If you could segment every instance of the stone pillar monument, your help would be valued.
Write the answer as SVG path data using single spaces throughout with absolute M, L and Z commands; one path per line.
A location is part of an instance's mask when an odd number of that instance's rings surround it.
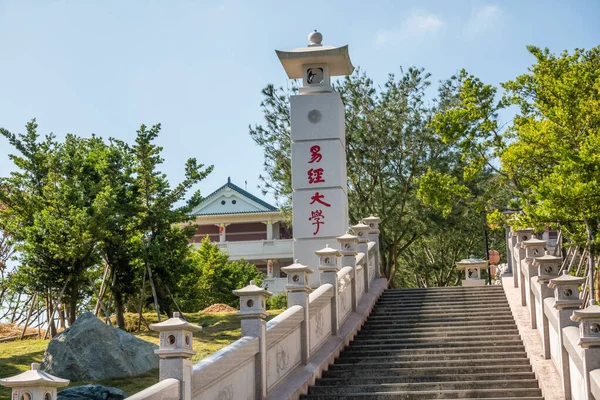
M 314 272 L 317 268 L 317 257 L 315 252 L 328 244 L 334 246 L 337 238 L 346 232 L 348 225 L 344 106 L 339 95 L 333 91 L 329 81 L 332 76 L 342 76 L 351 74 L 354 69 L 349 57 L 348 46 L 336 47 L 322 45 L 322 35 L 316 31 L 309 34 L 309 45 L 304 48 L 276 52 L 287 74 L 290 79 L 302 79 L 302 86 L 299 91 L 299 95 L 292 96 L 290 100 L 291 108 L 292 194 L 294 241 L 294 257 L 298 262 L 309 266 Z M 319 274 L 311 274 L 309 285 L 315 287 L 319 285 Z

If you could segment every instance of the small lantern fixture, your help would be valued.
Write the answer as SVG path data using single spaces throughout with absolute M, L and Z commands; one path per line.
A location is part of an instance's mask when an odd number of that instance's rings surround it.
M 585 281 L 585 278 L 581 278 L 572 276 L 565 270 L 561 276 L 551 279 L 548 286 L 555 291 L 555 300 L 554 307 L 558 309 L 579 307 L 583 301 L 579 297 L 579 285 Z
M 369 226 L 362 223 L 360 223 L 350 227 L 352 230 L 358 238 L 359 242 L 367 242 L 368 240 L 368 234 L 371 229 Z
M 337 238 L 337 240 L 340 246 L 340 253 L 344 256 L 355 256 L 357 253 L 358 237 L 351 234 L 347 233 Z
M 548 280 L 558 276 L 560 265 L 562 261 L 562 257 L 553 256 L 548 254 L 547 250 L 544 255 L 540 257 L 535 257 L 533 261 L 533 265 L 538 268 L 538 281 L 544 280 L 548 281 Z
M 572 321 L 579 323 L 580 331 L 580 338 L 579 345 L 584 348 L 595 347 L 600 347 L 600 307 L 595 300 L 591 300 L 588 307 L 582 310 L 575 310 L 571 317 Z
M 9 378 L 0 379 L 0 385 L 7 387 L 12 388 L 12 400 L 57 400 L 57 388 L 67 386 L 70 381 L 66 379 L 62 379 L 39 370 L 39 363 L 31 363 L 31 369 L 20 374 Z
M 368 216 L 370 217 L 364 218 L 360 221 L 364 224 L 368 225 L 370 228 L 371 232 L 375 233 L 379 233 L 379 224 L 381 220 L 380 218 L 372 215 Z
M 300 94 L 324 92 L 331 92 L 330 77 L 335 76 L 340 76 L 351 75 L 354 69 L 349 57 L 348 46 L 337 47 L 329 46 L 323 46 L 322 42 L 323 38 L 321 33 L 316 30 L 310 33 L 308 37 L 309 43 L 307 47 L 294 49 L 290 51 L 282 51 L 276 50 L 277 55 L 287 74 L 290 79 L 303 79 L 303 85 L 299 91 Z
M 161 358 L 182 358 L 194 356 L 192 336 L 194 331 L 201 331 L 201 327 L 190 323 L 181 318 L 179 312 L 174 312 L 173 317 L 160 323 L 151 324 L 149 328 L 159 332 L 159 349 L 154 351 Z
M 513 235 L 515 235 L 517 239 L 517 243 L 519 244 L 528 240 L 530 240 L 533 234 L 534 230 L 533 228 L 527 228 L 525 229 L 524 229 L 513 231 Z
M 287 275 L 288 279 L 288 285 L 286 285 L 286 290 L 291 291 L 305 291 L 309 290 L 308 274 L 313 272 L 308 266 L 298 263 L 296 259 L 296 262 L 289 266 L 281 268 Z
M 327 271 L 339 271 L 338 259 L 341 255 L 340 251 L 336 249 L 328 247 L 330 246 L 326 244 L 326 247 L 322 249 L 315 252 L 315 253 L 319 258 L 319 270 L 324 272 Z
M 465 278 L 462 282 L 462 286 L 485 286 L 485 281 L 482 277 L 481 271 L 488 268 L 489 262 L 486 260 L 474 258 L 472 255 L 469 259 L 464 259 L 456 263 L 457 270 L 465 270 Z
M 526 261 L 533 261 L 534 258 L 543 256 L 545 253 L 547 241 L 538 239 L 533 235 L 529 240 L 523 241 L 521 245 L 526 251 Z
M 237 314 L 243 317 L 255 317 L 266 318 L 267 314 L 266 309 L 266 298 L 272 297 L 272 293 L 262 288 L 257 286 L 255 281 L 251 280 L 249 285 L 241 289 L 233 290 L 233 294 L 240 297 L 240 310 Z

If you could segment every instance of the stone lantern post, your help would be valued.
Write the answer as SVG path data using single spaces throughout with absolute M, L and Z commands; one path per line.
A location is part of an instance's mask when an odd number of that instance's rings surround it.
M 309 280 L 309 276 L 313 271 L 307 266 L 297 262 L 289 266 L 281 268 L 287 274 L 288 282 L 286 286 L 288 302 L 288 308 L 298 305 L 303 307 L 304 317 L 300 327 L 301 341 L 301 360 L 304 365 L 308 363 L 310 356 L 310 347 L 309 340 L 310 336 L 309 327 L 309 295 L 310 291 Z
M 233 294 L 240 297 L 240 310 L 237 314 L 241 316 L 241 336 L 253 336 L 259 338 L 259 351 L 256 355 L 255 360 L 255 381 L 255 399 L 263 399 L 267 397 L 267 374 L 266 323 L 265 319 L 267 315 L 266 308 L 266 299 L 272 296 L 272 293 L 256 285 L 255 281 L 251 280 L 249 285 L 241 289 L 233 291 Z
M 202 327 L 190 323 L 181 318 L 179 312 L 174 312 L 173 317 L 165 321 L 159 323 L 151 324 L 149 328 L 159 332 L 159 349 L 154 351 L 160 357 L 159 364 L 159 379 L 164 380 L 169 378 L 173 378 L 180 381 L 180 398 L 183 400 L 191 399 L 191 378 L 192 362 L 188 359 L 196 353 L 193 349 L 193 331 L 201 331 Z
M 583 371 L 585 394 L 585 398 L 591 400 L 595 398 L 591 393 L 590 376 L 590 372 L 596 369 L 600 369 L 600 306 L 596 304 L 596 300 L 591 300 L 588 307 L 582 310 L 575 310 L 571 316 L 571 320 L 579 324 L 580 339 L 578 344 L 584 349 L 583 354 Z
M 323 35 L 315 30 L 309 36 L 309 46 L 288 51 L 275 51 L 289 79 L 302 79 L 302 86 L 299 90 L 299 95 L 291 96 L 290 102 L 292 169 L 292 215 L 294 230 L 294 258 L 315 270 L 317 265 L 316 251 L 346 232 L 348 216 L 346 166 L 345 119 L 344 115 L 345 109 L 340 97 L 332 88 L 330 82 L 331 77 L 350 75 L 354 69 L 349 57 L 348 46 L 336 47 L 322 45 Z M 311 276 L 310 286 L 315 287 L 319 284 L 318 273 Z
M 326 247 L 320 250 L 316 251 L 316 254 L 319 258 L 319 264 L 318 268 L 321 273 L 321 284 L 331 284 L 333 287 L 333 295 L 331 299 L 331 317 L 332 335 L 337 335 L 339 328 L 338 309 L 337 304 L 338 306 L 339 291 L 337 273 L 340 269 L 338 265 L 338 257 L 342 256 L 339 250 L 331 248 L 327 245 Z
M 357 253 L 364 253 L 364 260 L 365 260 L 363 269 L 364 277 L 364 287 L 365 293 L 369 292 L 370 285 L 370 281 L 368 251 L 368 234 L 371 229 L 367 224 L 359 223 L 351 227 L 352 230 L 357 237 L 359 242 L 357 248 Z
M 489 263 L 487 260 L 472 258 L 462 260 L 456 263 L 456 269 L 465 272 L 465 279 L 461 281 L 462 286 L 485 286 L 485 279 L 482 279 L 482 271 L 488 268 Z
M 521 272 L 523 275 L 523 286 L 525 289 L 525 302 L 528 306 L 530 316 L 531 328 L 536 330 L 537 326 L 537 317 L 535 299 L 532 287 L 531 279 L 537 275 L 537 269 L 533 265 L 534 258 L 541 257 L 545 254 L 547 241 L 538 239 L 533 234 L 530 239 L 522 242 L 521 245 L 525 250 L 525 262 L 521 262 Z
M 31 363 L 31 369 L 20 374 L 9 378 L 0 379 L 0 385 L 7 387 L 12 388 L 12 393 L 11 400 L 57 400 L 57 388 L 67 386 L 70 381 L 66 379 L 59 378 L 39 370 L 39 363 Z
M 568 354 L 564 346 L 564 341 L 563 328 L 576 325 L 570 318 L 574 309 L 579 309 L 583 301 L 579 297 L 579 285 L 583 283 L 585 279 L 569 275 L 567 271 L 563 271 L 563 275 L 550 280 L 549 287 L 554 290 L 554 296 L 555 300 L 553 306 L 557 310 L 558 334 L 559 343 L 561 351 L 560 357 L 560 361 L 562 368 L 558 369 L 563 371 L 563 391 L 566 395 L 571 393 L 570 380 L 570 369 Z
M 547 360 L 551 357 L 550 342 L 548 320 L 547 316 L 544 312 L 544 299 L 554 296 L 554 292 L 548 285 L 551 279 L 558 278 L 558 274 L 562 260 L 562 258 L 549 255 L 547 250 L 544 256 L 534 258 L 533 263 L 533 268 L 537 269 L 537 278 L 533 278 L 538 282 L 532 282 L 532 288 L 538 289 L 539 297 L 540 310 L 538 310 L 538 320 L 541 316 L 541 321 L 536 321 L 538 324 L 542 323 L 542 341 L 544 352 L 544 356 Z
M 515 287 L 520 286 L 521 294 L 521 305 L 524 306 L 526 305 L 525 300 L 525 288 L 522 281 L 523 276 L 521 269 L 521 260 L 525 260 L 525 249 L 520 245 L 525 241 L 530 239 L 533 234 L 533 228 L 528 228 L 514 231 L 513 235 L 516 239 L 515 243 L 515 247 L 513 253 L 514 259 L 513 257 L 514 265 L 513 271 L 514 283 Z
M 369 241 L 376 242 L 375 257 L 375 278 L 381 278 L 380 263 L 380 252 L 379 233 L 380 235 L 379 224 L 381 219 L 378 217 L 372 215 L 362 219 L 362 223 L 369 226 L 370 230 L 368 234 Z
M 341 265 L 342 267 L 349 266 L 353 268 L 352 293 L 352 309 L 355 313 L 358 305 L 358 298 L 361 288 L 358 287 L 356 259 L 358 242 L 358 237 L 347 233 L 337 238 L 341 250 L 340 251 L 342 258 Z

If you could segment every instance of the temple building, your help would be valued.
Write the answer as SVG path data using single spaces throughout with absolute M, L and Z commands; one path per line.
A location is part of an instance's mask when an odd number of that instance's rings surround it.
M 284 223 L 285 218 L 278 208 L 271 205 L 232 183 L 229 177 L 227 183 L 206 197 L 202 203 L 192 211 L 192 215 L 195 219 L 194 223 L 198 225 L 196 233 L 192 240 L 197 247 L 207 235 L 212 242 L 218 243 L 221 250 L 229 255 L 231 260 L 243 259 L 256 265 L 266 276 L 263 286 L 274 293 L 285 291 L 284 287 L 286 283 L 285 274 L 279 269 L 293 263 L 293 238 L 291 230 Z

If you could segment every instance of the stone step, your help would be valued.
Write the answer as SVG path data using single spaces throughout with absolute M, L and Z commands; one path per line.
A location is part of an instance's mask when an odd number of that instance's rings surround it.
M 457 293 L 491 293 L 498 292 L 503 293 L 502 287 L 497 287 L 488 286 L 484 287 L 452 287 L 451 289 L 447 288 L 415 288 L 389 289 L 384 292 L 384 295 L 406 294 L 415 296 L 421 294 L 425 294 L 444 293 L 448 294 Z
M 373 311 L 423 311 L 441 311 L 439 310 L 448 311 L 472 311 L 475 309 L 480 311 L 487 310 L 491 311 L 498 310 L 510 310 L 509 306 L 503 303 L 500 303 L 495 305 L 478 305 L 475 307 L 471 305 L 453 305 L 433 304 L 424 306 L 422 305 L 407 305 L 403 304 L 395 305 L 385 305 L 374 307 Z
M 445 312 L 442 310 L 437 311 L 423 310 L 417 310 L 413 311 L 409 310 L 383 311 L 376 310 L 369 316 L 375 318 L 424 318 L 449 317 L 479 317 L 483 319 L 490 318 L 512 316 L 511 310 L 472 310 L 468 311 L 458 310 L 449 310 Z
M 405 307 L 418 307 L 422 306 L 427 307 L 435 307 L 439 304 L 445 304 L 449 308 L 456 304 L 460 304 L 464 307 L 469 307 L 476 309 L 481 306 L 496 306 L 501 307 L 506 305 L 506 299 L 501 299 L 495 300 L 488 298 L 484 301 L 480 299 L 462 299 L 455 301 L 448 301 L 444 299 L 438 300 L 435 299 L 431 300 L 423 300 L 413 301 L 395 300 L 391 299 L 387 300 L 381 300 L 377 307 L 396 307 L 400 308 Z
M 509 335 L 520 336 L 517 327 L 512 329 L 507 329 L 490 331 L 486 331 L 482 329 L 478 330 L 449 330 L 423 331 L 413 332 L 406 330 L 400 332 L 391 330 L 360 330 L 355 338 L 376 338 L 387 339 L 396 338 L 400 339 L 411 338 L 433 338 L 454 337 L 471 336 L 476 337 L 480 336 L 487 337 L 493 337 Z
M 405 354 L 391 355 L 357 355 L 341 353 L 335 362 L 346 363 L 359 363 L 364 360 L 369 360 L 369 362 L 383 362 L 406 361 L 426 361 L 437 360 L 441 361 L 458 360 L 470 360 L 474 357 L 482 357 L 490 361 L 498 359 L 517 358 L 527 358 L 527 354 L 524 352 L 495 352 L 491 353 L 480 353 L 476 355 L 467 353 L 451 354 L 417 354 L 409 355 Z
M 487 342 L 474 343 L 469 341 L 454 340 L 450 341 L 439 341 L 402 343 L 370 344 L 357 343 L 352 347 L 358 350 L 379 349 L 406 349 L 415 348 L 419 349 L 432 348 L 437 348 L 444 347 L 442 348 L 463 347 L 474 347 L 478 346 L 483 348 L 497 346 L 516 346 L 522 343 L 520 340 L 490 340 Z
M 535 373 L 531 372 L 488 373 L 461 375 L 463 374 L 430 374 L 425 371 L 423 375 L 368 376 L 342 377 L 325 377 L 318 379 L 316 383 L 320 385 L 332 386 L 337 385 L 368 384 L 387 383 L 409 383 L 432 382 L 478 381 L 514 380 L 527 379 L 535 379 Z
M 443 342 L 445 338 L 450 341 L 456 342 L 458 341 L 467 343 L 488 344 L 491 340 L 496 341 L 504 341 L 509 340 L 516 341 L 520 341 L 520 336 L 518 335 L 480 335 L 476 336 L 474 335 L 455 337 L 456 336 L 449 337 L 430 337 L 432 336 L 419 337 L 411 336 L 386 338 L 372 338 L 368 336 L 356 336 L 353 343 L 358 345 L 369 344 L 375 344 L 379 343 L 383 344 L 414 343 Z
M 330 393 L 326 394 L 320 394 L 302 395 L 299 399 L 314 400 L 343 400 L 347 399 L 360 400 L 434 400 L 458 399 L 484 400 L 543 400 L 540 389 L 516 389 L 512 390 L 502 389 L 481 389 L 476 391 L 435 391 L 413 392 L 385 392 L 363 393 L 334 394 Z
M 411 322 L 416 324 L 421 323 L 429 324 L 439 322 L 448 322 L 454 325 L 458 325 L 462 323 L 469 322 L 481 324 L 492 324 L 496 325 L 501 324 L 510 324 L 514 323 L 514 318 L 512 316 L 500 316 L 492 319 L 477 317 L 472 317 L 464 316 L 453 318 L 431 318 L 431 321 L 421 321 Z M 385 319 L 375 317 L 373 318 L 369 317 L 365 325 L 374 324 L 374 323 L 379 324 L 387 320 L 388 323 L 399 324 L 406 320 L 406 318 L 383 318 Z M 419 318 L 410 318 L 414 320 Z
M 408 369 L 415 368 L 420 368 L 453 367 L 484 366 L 492 364 L 488 358 L 473 358 L 469 360 L 441 360 L 411 361 L 390 361 L 384 362 L 376 360 L 371 361 L 367 358 L 358 364 L 363 368 L 375 369 L 398 368 L 404 368 Z M 493 366 L 506 365 L 510 366 L 523 365 L 530 365 L 528 358 L 506 358 L 502 359 L 494 359 Z M 330 369 L 335 370 L 356 368 L 356 363 L 351 363 L 342 358 L 338 363 L 331 365 Z M 363 370 L 365 375 L 368 373 Z
M 366 324 L 387 323 L 385 324 L 401 323 L 405 324 L 410 323 L 449 323 L 458 325 L 458 323 L 465 322 L 472 322 L 501 321 L 505 323 L 510 322 L 508 321 L 514 322 L 514 318 L 510 315 L 505 315 L 495 316 L 494 318 L 490 318 L 483 316 L 439 316 L 433 317 L 421 316 L 423 317 L 416 316 L 396 317 L 374 316 L 369 318 Z
M 503 374 L 532 372 L 531 365 L 510 365 L 492 366 L 488 365 L 486 366 L 473 366 L 459 367 L 455 366 L 449 367 L 432 367 L 404 368 L 373 369 L 369 371 L 368 377 L 414 376 L 432 375 L 455 374 L 460 374 L 466 376 L 481 374 L 492 373 Z M 365 377 L 365 370 L 361 368 L 345 369 L 331 369 L 323 373 L 322 378 L 342 378 Z
M 330 386 L 319 385 L 309 388 L 308 394 L 324 394 L 328 393 L 337 394 L 355 393 L 392 392 L 403 391 L 412 392 L 435 391 L 459 391 L 463 390 L 467 391 L 476 391 L 480 389 L 488 389 L 491 385 L 495 389 L 503 388 L 508 390 L 523 389 L 540 389 L 536 379 L 522 379 L 520 380 L 507 380 L 495 381 L 491 384 L 486 381 L 476 381 L 430 382 L 408 383 L 387 383 L 356 385 Z
M 371 355 L 375 356 L 392 355 L 429 354 L 437 354 L 441 355 L 446 354 L 471 354 L 503 352 L 525 352 L 524 347 L 521 342 L 519 345 L 505 346 L 496 346 L 492 347 L 486 346 L 480 346 L 476 347 L 472 346 L 458 347 L 450 347 L 446 348 L 442 347 L 428 348 L 416 347 L 408 349 L 391 349 L 387 348 L 379 349 L 368 349 L 362 350 L 354 348 L 351 346 L 344 350 L 341 354 L 353 354 L 367 356 Z
M 484 331 L 489 332 L 489 325 L 486 321 L 479 324 L 474 324 L 454 326 L 439 327 L 437 326 L 416 328 L 412 327 L 408 328 L 399 328 L 381 329 L 380 327 L 370 328 L 368 326 L 364 325 L 359 333 L 363 332 L 367 332 L 392 333 L 398 333 L 398 334 L 414 332 L 415 333 L 440 332 L 453 332 L 468 331 L 477 332 Z M 509 324 L 501 325 L 495 325 L 492 332 L 501 331 L 518 330 L 513 322 Z

